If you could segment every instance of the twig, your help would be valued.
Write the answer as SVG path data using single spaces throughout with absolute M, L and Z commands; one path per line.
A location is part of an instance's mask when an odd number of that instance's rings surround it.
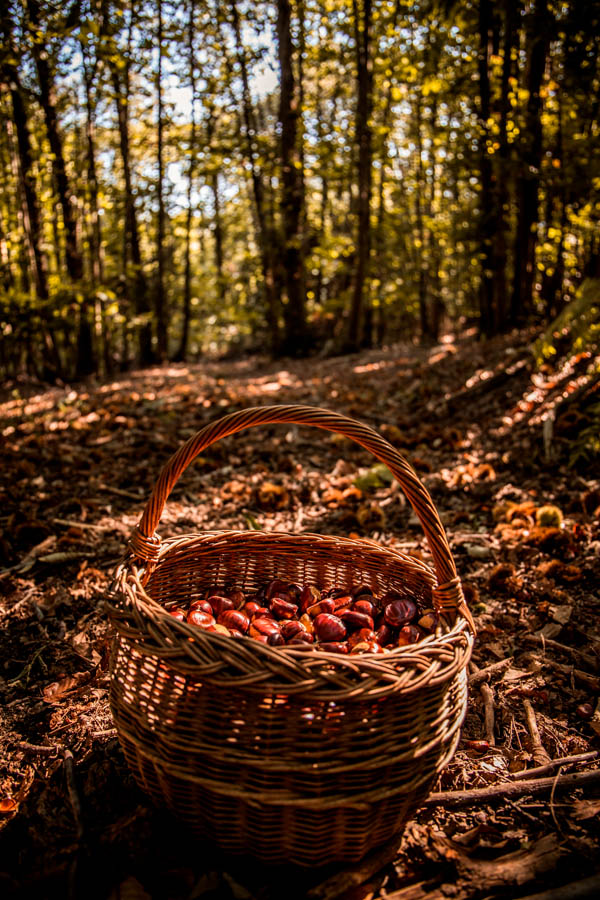
M 116 495 L 121 496 L 141 502 L 143 499 L 143 495 L 138 494 L 102 483 L 98 484 L 98 489 L 107 492 L 112 493 Z
M 587 653 L 578 649 L 570 647 L 554 640 L 535 634 L 528 634 L 523 636 L 523 642 L 540 646 L 545 649 L 555 650 L 571 657 L 577 660 L 596 671 L 598 670 L 599 664 L 598 658 L 592 654 Z
M 117 736 L 117 729 L 115 728 L 105 730 L 95 731 L 91 733 L 92 738 L 97 739 L 105 738 L 112 737 L 110 738 Z
M 63 749 L 63 757 L 65 773 L 65 780 L 68 794 L 76 826 L 78 840 L 81 840 L 83 833 L 83 828 L 81 810 L 81 805 L 75 781 L 74 766 L 74 758 L 72 752 L 67 749 Z
M 572 676 L 575 680 L 595 693 L 600 693 L 600 678 L 569 665 L 562 664 L 546 658 L 543 663 L 549 666 L 557 671 L 569 676 Z
M 46 754 L 51 754 L 61 752 L 63 749 L 63 745 L 40 745 L 30 744 L 29 742 L 21 741 L 17 741 L 14 746 L 25 751 Z
M 574 882 L 558 887 L 553 888 L 531 895 L 519 898 L 519 900 L 595 900 L 600 894 L 600 873 L 580 881 Z
M 53 518 L 53 523 L 62 526 L 97 532 L 101 534 L 109 533 L 117 531 L 121 531 L 125 532 L 127 529 L 119 523 L 116 523 L 112 526 L 104 526 L 73 520 L 68 520 L 60 518 Z
M 599 756 L 598 751 L 591 751 L 585 753 L 557 758 L 544 765 L 514 773 L 511 776 L 513 781 L 521 780 L 547 774 L 562 766 L 578 764 L 594 760 Z
M 482 683 L 480 689 L 484 706 L 484 730 L 486 739 L 491 746 L 495 746 L 495 736 L 494 732 L 495 722 L 494 695 L 492 690 L 487 683 Z
M 551 758 L 542 743 L 535 714 L 531 703 L 528 698 L 523 698 L 523 705 L 525 710 L 527 725 L 530 734 L 532 745 L 532 753 L 534 761 L 540 766 L 546 765 L 551 762 Z
M 471 688 L 490 679 L 492 675 L 502 673 L 509 668 L 513 660 L 513 656 L 508 658 L 491 664 L 481 669 L 474 671 L 469 678 L 469 684 Z
M 556 783 L 556 790 L 573 790 L 581 786 L 592 783 L 600 782 L 600 770 L 593 770 L 562 775 L 558 778 L 552 777 L 520 781 L 494 785 L 485 788 L 462 791 L 449 791 L 433 793 L 426 799 L 424 805 L 428 806 L 443 805 L 449 808 L 474 805 L 483 801 L 488 802 L 496 800 L 501 800 L 505 797 L 521 796 L 525 794 L 533 795 L 550 791 Z

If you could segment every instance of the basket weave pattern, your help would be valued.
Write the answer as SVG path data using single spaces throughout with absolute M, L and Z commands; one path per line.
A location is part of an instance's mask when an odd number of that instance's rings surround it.
M 126 759 L 141 787 L 202 835 L 207 835 L 230 852 L 249 852 L 266 862 L 311 865 L 355 860 L 399 832 L 408 816 L 424 799 L 440 771 L 454 753 L 466 707 L 466 667 L 472 648 L 473 628 L 443 529 L 427 492 L 403 458 L 373 430 L 337 414 L 307 407 L 263 407 L 230 415 L 200 431 L 165 466 L 131 542 L 131 551 L 117 573 L 117 591 L 109 607 L 114 628 L 110 705 Z M 372 542 L 317 535 L 269 534 L 255 531 L 190 534 L 161 542 L 154 533 L 167 497 L 183 470 L 199 452 L 221 437 L 250 426 L 277 422 L 310 424 L 350 436 L 387 465 L 399 480 L 423 525 L 435 563 L 435 573 L 418 561 Z M 368 584 L 378 595 L 389 589 L 439 610 L 444 626 L 441 634 L 379 656 L 342 656 L 295 647 L 273 648 L 248 638 L 236 640 L 177 621 L 163 609 L 166 602 L 188 603 L 213 585 L 238 585 L 249 593 L 274 577 L 317 584 L 332 583 L 346 587 Z

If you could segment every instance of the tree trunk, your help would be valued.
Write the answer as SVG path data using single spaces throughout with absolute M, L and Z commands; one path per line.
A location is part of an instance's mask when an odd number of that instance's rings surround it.
M 536 0 L 527 19 L 526 32 L 526 54 L 527 58 L 526 87 L 528 94 L 524 131 L 521 138 L 520 170 L 517 182 L 517 225 L 514 252 L 514 275 L 510 314 L 511 322 L 514 326 L 527 318 L 533 308 L 533 287 L 534 283 L 540 175 L 542 152 L 542 102 L 540 91 L 550 39 L 550 15 L 546 0 Z
M 263 182 L 258 159 L 257 132 L 249 85 L 249 81 L 245 54 L 241 36 L 241 30 L 236 0 L 230 0 L 231 22 L 234 33 L 236 51 L 242 82 L 242 110 L 245 151 L 250 171 L 257 229 L 256 235 L 260 254 L 271 350 L 275 355 L 280 349 L 280 336 L 279 313 L 280 305 L 276 261 L 275 233 L 268 225 Z
M 184 282 L 182 333 L 178 350 L 175 356 L 175 361 L 183 361 L 187 358 L 191 315 L 191 242 L 193 219 L 193 209 L 192 202 L 196 168 L 197 149 L 196 144 L 196 102 L 197 98 L 194 45 L 195 27 L 195 13 L 196 7 L 195 0 L 189 0 L 188 39 L 189 80 L 191 89 L 191 115 L 189 149 L 189 157 L 185 243 Z
M 372 15 L 371 0 L 352 0 L 357 72 L 357 104 L 355 126 L 355 142 L 358 148 L 358 169 L 357 173 L 358 193 L 356 253 L 356 264 L 348 327 L 348 350 L 356 350 L 371 343 L 371 334 L 366 332 L 365 323 L 371 318 L 366 313 L 367 300 L 364 283 L 368 280 L 371 243 L 370 217 L 372 170 L 372 139 L 371 126 L 373 71 L 370 46 Z
M 492 162 L 490 132 L 488 123 L 491 115 L 489 60 L 492 53 L 491 39 L 492 21 L 492 9 L 490 0 L 479 0 L 478 21 L 479 44 L 478 54 L 479 94 L 479 152 L 480 174 L 480 244 L 481 268 L 479 294 L 479 330 L 481 335 L 492 336 L 494 329 L 494 253 L 493 244 L 496 222 L 492 176 Z
M 291 8 L 289 0 L 277 0 L 277 28 L 280 71 L 280 95 L 279 118 L 281 129 L 280 153 L 281 157 L 281 216 L 283 236 L 282 251 L 287 301 L 284 307 L 285 335 L 282 351 L 292 355 L 301 354 L 306 350 L 307 339 L 306 326 L 302 219 L 304 204 L 302 163 L 298 149 L 299 90 L 294 75 L 294 48 L 291 31 Z
M 128 47 L 123 74 L 123 83 L 121 79 L 121 71 L 113 53 L 109 53 L 109 63 L 115 98 L 119 136 L 119 146 L 122 164 L 125 193 L 124 267 L 126 283 L 128 279 L 128 264 L 130 260 L 134 271 L 133 288 L 134 304 L 136 315 L 143 317 L 143 322 L 138 329 L 138 348 L 140 363 L 149 366 L 154 360 L 152 345 L 152 328 L 146 279 L 143 271 L 136 209 L 133 191 L 129 139 L 129 77 L 130 55 Z M 130 13 L 128 37 L 129 46 L 134 23 L 134 13 L 132 8 Z
M 164 108 L 162 82 L 163 50 L 163 13 L 162 0 L 158 0 L 157 7 L 158 24 L 157 33 L 158 57 L 157 80 L 157 164 L 158 168 L 157 187 L 157 199 L 158 203 L 157 220 L 157 259 L 158 263 L 157 280 L 155 296 L 155 311 L 157 334 L 157 357 L 160 362 L 165 361 L 167 354 L 167 329 L 165 295 L 165 216 L 164 193 Z

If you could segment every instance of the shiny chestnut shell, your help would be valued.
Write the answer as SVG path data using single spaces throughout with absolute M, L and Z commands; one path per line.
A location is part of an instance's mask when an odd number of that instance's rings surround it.
M 335 601 L 330 598 L 324 598 L 307 608 L 306 612 L 313 618 L 323 613 L 333 614 L 335 610 Z
M 188 612 L 187 619 L 187 623 L 204 628 L 215 625 L 215 618 L 201 610 L 193 609 Z
M 280 596 L 274 596 L 270 602 L 270 611 L 279 619 L 293 619 L 298 611 L 298 606 L 294 603 L 290 602 L 286 599 Z
M 179 621 L 186 621 L 186 612 L 182 609 L 178 607 L 174 607 L 168 611 L 170 615 Z
M 349 647 L 347 642 L 343 641 L 339 641 L 337 642 L 321 642 L 319 645 L 319 649 L 325 652 L 327 652 L 345 655 L 349 654 Z
M 331 642 L 337 642 L 342 641 L 346 638 L 347 630 L 342 620 L 332 614 L 322 613 L 315 618 L 314 623 L 314 627 L 315 633 L 320 641 Z
M 415 625 L 407 624 L 401 628 L 398 634 L 397 642 L 398 646 L 405 646 L 416 643 L 419 640 L 421 635 L 419 630 Z
M 373 630 L 374 626 L 374 622 L 371 616 L 355 610 L 349 610 L 340 614 L 340 617 L 346 627 L 351 630 L 362 628 L 367 628 Z
M 385 621 L 389 626 L 400 628 L 412 620 L 417 612 L 417 607 L 415 602 L 407 598 L 397 598 L 385 605 L 384 612 Z
M 248 630 L 250 623 L 249 617 L 241 610 L 230 609 L 225 611 L 218 616 L 217 623 L 225 626 L 230 629 L 234 629 L 245 634 Z

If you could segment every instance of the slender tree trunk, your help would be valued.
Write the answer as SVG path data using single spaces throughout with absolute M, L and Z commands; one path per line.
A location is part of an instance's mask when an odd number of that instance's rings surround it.
M 165 361 L 167 354 L 167 331 L 165 285 L 165 215 L 164 192 L 164 106 L 162 82 L 163 50 L 163 11 L 162 0 L 158 0 L 157 4 L 158 26 L 157 33 L 158 55 L 157 84 L 157 164 L 158 168 L 157 189 L 158 210 L 157 215 L 157 257 L 158 263 L 157 282 L 155 296 L 155 311 L 157 334 L 157 356 L 159 361 Z
M 291 6 L 289 0 L 277 0 L 277 27 L 280 70 L 280 95 L 279 118 L 281 129 L 280 153 L 281 157 L 281 218 L 283 229 L 282 261 L 284 266 L 287 302 L 284 308 L 285 332 L 283 351 L 293 355 L 305 352 L 307 340 L 306 325 L 302 220 L 304 207 L 303 174 L 301 159 L 298 149 L 298 121 L 300 117 L 300 104 L 299 91 L 294 74 L 294 48 L 291 31 Z
M 257 226 L 257 241 L 259 248 L 271 348 L 273 353 L 278 353 L 280 349 L 279 298 L 278 280 L 276 272 L 276 237 L 273 229 L 268 226 L 263 180 L 259 168 L 256 124 L 251 98 L 246 60 L 241 34 L 241 30 L 236 0 L 230 0 L 231 22 L 234 33 L 236 52 L 242 83 L 242 111 L 245 151 L 250 171 Z
M 147 284 L 142 263 L 137 215 L 133 190 L 129 135 L 129 68 L 131 36 L 134 24 L 134 12 L 131 8 L 128 26 L 128 49 L 123 69 L 121 70 L 113 53 L 109 54 L 109 63 L 115 99 L 119 137 L 119 146 L 123 170 L 125 210 L 124 247 L 124 267 L 126 282 L 129 283 L 128 270 L 129 261 L 134 269 L 133 284 L 134 307 L 136 315 L 143 318 L 143 322 L 137 330 L 139 359 L 142 365 L 150 365 L 154 360 L 152 345 L 152 331 Z M 124 340 L 124 353 L 126 353 L 127 340 Z
M 191 90 L 191 116 L 189 150 L 185 243 L 184 283 L 182 332 L 178 350 L 175 356 L 175 361 L 183 361 L 187 358 L 190 327 L 192 286 L 191 243 L 193 220 L 193 192 L 196 172 L 197 144 L 196 102 L 197 98 L 194 45 L 195 29 L 195 16 L 196 4 L 195 0 L 189 0 L 188 33 L 187 31 L 188 45 L 189 79 Z
M 524 132 L 521 137 L 520 171 L 517 183 L 517 224 L 514 254 L 514 278 L 512 291 L 510 316 L 512 324 L 516 324 L 526 318 L 532 310 L 539 195 L 540 171 L 542 156 L 542 102 L 540 91 L 549 46 L 551 20 L 546 0 L 535 0 L 528 18 L 526 28 L 526 44 L 527 58 L 526 87 L 528 94 Z
M 481 268 L 479 294 L 479 330 L 482 335 L 491 336 L 494 330 L 494 251 L 493 244 L 496 222 L 492 175 L 491 141 L 488 123 L 491 115 L 490 82 L 489 63 L 492 52 L 491 38 L 492 24 L 492 8 L 490 0 L 479 0 L 478 30 L 479 34 L 478 63 L 479 85 L 479 151 L 480 173 L 480 244 Z
M 226 303 L 227 289 L 226 280 L 224 272 L 223 237 L 223 231 L 221 211 L 221 203 L 219 185 L 219 176 L 217 171 L 213 171 L 210 180 L 210 185 L 213 198 L 214 215 L 213 228 L 213 232 L 215 259 L 215 265 L 217 277 L 217 294 L 221 304 Z
M 365 286 L 369 273 L 369 261 L 371 244 L 370 212 L 371 208 L 372 160 L 372 139 L 371 126 L 373 70 L 371 55 L 371 39 L 372 11 L 371 0 L 352 0 L 357 74 L 357 102 L 355 132 L 355 141 L 358 147 L 358 169 L 357 173 L 358 193 L 356 256 L 356 266 L 348 326 L 348 349 L 354 350 L 371 343 L 371 333 L 364 325 L 371 320 L 366 308 L 368 304 Z
M 427 262 L 425 254 L 425 233 L 423 199 L 425 195 L 426 183 L 423 159 L 424 150 L 422 130 L 423 128 L 422 99 L 420 88 L 417 86 L 415 111 L 416 115 L 417 187 L 415 193 L 415 206 L 417 233 L 419 244 L 419 251 L 417 255 L 418 263 L 418 299 L 420 334 L 421 340 L 425 342 L 429 340 L 431 332 L 429 321 L 427 298 Z

